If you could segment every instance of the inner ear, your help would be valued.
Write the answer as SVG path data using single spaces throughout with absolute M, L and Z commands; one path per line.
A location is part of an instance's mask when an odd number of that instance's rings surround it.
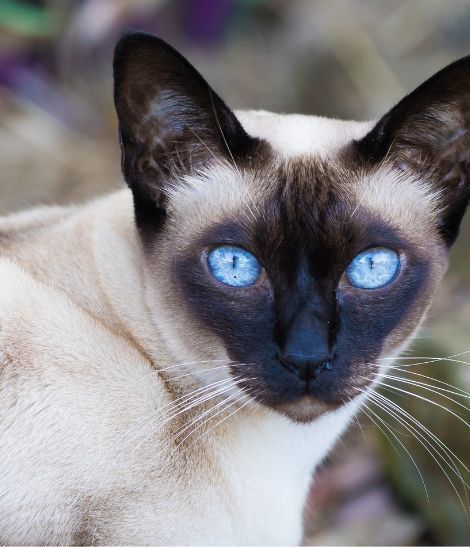
M 440 192 L 443 210 L 439 220 L 439 230 L 445 242 L 450 245 L 457 236 L 460 223 L 470 198 L 470 56 L 457 61 L 440 71 L 407 96 L 388 112 L 364 138 L 356 143 L 356 149 L 367 163 L 377 163 L 390 160 L 399 170 L 410 170 L 431 181 Z
M 136 214 L 156 220 L 165 214 L 166 196 L 168 188 L 186 175 L 196 172 L 211 162 L 226 159 L 236 162 L 253 147 L 255 140 L 247 135 L 237 118 L 199 73 L 183 56 L 161 39 L 147 33 L 129 33 L 122 37 L 116 45 L 114 57 L 115 106 L 118 114 L 124 176 L 134 195 Z

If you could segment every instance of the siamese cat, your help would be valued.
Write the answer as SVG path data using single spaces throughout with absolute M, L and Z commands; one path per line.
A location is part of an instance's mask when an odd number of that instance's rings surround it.
M 302 539 L 302 510 L 313 473 L 377 383 L 384 357 L 394 357 L 407 347 L 422 322 L 446 270 L 447 258 L 469 199 L 470 58 L 462 59 L 442 70 L 403 99 L 376 123 L 362 123 L 258 111 L 232 112 L 184 57 L 156 36 L 130 32 L 117 43 L 114 60 L 115 97 L 126 189 L 79 206 L 38 208 L 0 218 L 0 542 L 6 544 L 297 544 Z

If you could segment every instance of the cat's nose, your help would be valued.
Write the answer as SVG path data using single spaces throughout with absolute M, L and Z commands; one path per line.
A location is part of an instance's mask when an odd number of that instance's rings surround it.
M 326 370 L 331 370 L 332 366 L 332 362 L 330 356 L 325 356 L 321 358 L 303 355 L 287 354 L 289 355 L 280 356 L 280 361 L 286 368 L 295 373 L 304 381 L 308 384 L 310 382 L 316 379 L 318 375 Z

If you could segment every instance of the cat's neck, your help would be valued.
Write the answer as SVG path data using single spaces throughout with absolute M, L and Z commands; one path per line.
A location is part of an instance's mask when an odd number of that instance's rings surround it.
M 253 529 L 247 531 L 247 543 L 250 537 L 257 537 L 258 531 L 266 528 L 266 515 L 269 515 L 269 532 L 271 536 L 263 538 L 266 543 L 277 543 L 292 544 L 293 540 L 300 542 L 302 530 L 302 513 L 314 470 L 329 452 L 352 418 L 359 405 L 359 401 L 355 400 L 352 404 L 345 405 L 335 412 L 327 414 L 310 424 L 295 424 L 287 418 L 266 409 L 259 408 L 257 412 L 247 412 L 235 415 L 225 422 L 227 430 L 219 432 L 219 461 L 227 478 L 230 494 L 236 502 L 238 511 L 244 514 L 243 521 Z
M 96 204 L 97 210 L 93 212 L 92 236 L 93 240 L 91 248 L 97 279 L 102 291 L 102 296 L 113 314 L 102 317 L 104 321 L 111 321 L 133 344 L 138 346 L 155 365 L 167 365 L 178 357 L 168 350 L 162 337 L 159 325 L 152 322 L 149 308 L 146 299 L 146 292 L 149 284 L 148 276 L 142 243 L 135 225 L 132 197 L 131 192 L 126 189 L 110 195 Z

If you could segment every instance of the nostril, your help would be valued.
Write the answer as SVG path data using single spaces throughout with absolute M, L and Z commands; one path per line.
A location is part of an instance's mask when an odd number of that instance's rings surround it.
M 316 359 L 312 357 L 303 355 L 295 355 L 289 354 L 284 356 L 279 356 L 279 359 L 282 365 L 290 371 L 296 373 L 303 381 L 307 382 L 314 380 L 323 371 L 332 369 L 332 364 L 331 359 Z

